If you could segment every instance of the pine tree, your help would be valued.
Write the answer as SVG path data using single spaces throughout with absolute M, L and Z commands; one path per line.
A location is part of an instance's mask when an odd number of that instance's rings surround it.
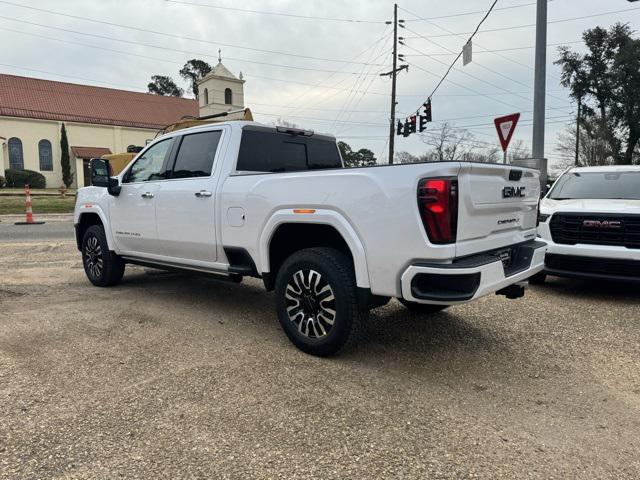
M 61 149 L 61 157 L 62 177 L 64 185 L 68 188 L 73 184 L 74 175 L 71 171 L 70 159 L 69 152 L 69 146 L 66 131 L 65 125 L 63 122 L 61 129 L 61 139 L 60 143 Z

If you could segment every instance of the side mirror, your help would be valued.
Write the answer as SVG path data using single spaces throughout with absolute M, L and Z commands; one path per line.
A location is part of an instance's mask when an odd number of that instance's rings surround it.
M 99 158 L 94 158 L 90 160 L 91 182 L 91 186 L 103 187 L 107 188 L 109 194 L 117 197 L 120 193 L 121 189 L 119 185 L 118 179 L 111 176 L 112 170 L 108 160 Z

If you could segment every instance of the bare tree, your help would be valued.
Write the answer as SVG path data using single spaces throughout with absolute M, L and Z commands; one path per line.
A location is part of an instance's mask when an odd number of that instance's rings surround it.
M 578 166 L 595 166 L 612 164 L 614 159 L 610 152 L 609 142 L 601 133 L 601 121 L 587 117 L 582 119 L 580 127 L 580 139 L 578 155 Z M 575 165 L 576 133 L 576 128 L 575 123 L 568 124 L 566 128 L 558 134 L 556 151 L 567 160 L 559 162 L 565 166 Z
M 400 151 L 395 154 L 395 159 L 396 163 L 405 164 L 418 163 L 420 159 L 416 156 L 408 152 L 404 151 Z
M 462 160 L 467 155 L 477 148 L 474 144 L 470 143 L 473 139 L 473 135 L 468 130 L 455 128 L 450 124 L 445 121 L 441 126 L 438 132 L 424 134 L 420 136 L 422 142 L 433 147 L 430 157 L 435 161 L 455 161 Z
M 511 161 L 520 159 L 531 158 L 531 152 L 522 139 L 518 139 L 511 144 L 507 152 L 508 157 Z

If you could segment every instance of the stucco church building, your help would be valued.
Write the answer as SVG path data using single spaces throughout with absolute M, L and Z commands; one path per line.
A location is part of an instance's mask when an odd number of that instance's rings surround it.
M 199 82 L 199 99 L 176 98 L 136 92 L 10 75 L 0 74 L 0 176 L 8 168 L 38 171 L 44 175 L 48 188 L 57 188 L 62 184 L 60 134 L 64 122 L 70 148 L 71 168 L 74 175 L 74 186 L 88 185 L 89 159 L 110 153 L 122 153 L 130 145 L 143 146 L 157 135 L 160 130 L 186 116 L 194 117 L 240 109 L 244 107 L 244 95 L 242 73 L 238 79 L 219 61 L 209 74 Z

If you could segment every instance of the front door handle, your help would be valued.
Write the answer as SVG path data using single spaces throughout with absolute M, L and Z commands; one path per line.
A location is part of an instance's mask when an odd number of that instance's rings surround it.
M 199 198 L 206 197 L 210 197 L 212 196 L 212 192 L 204 190 L 202 190 L 198 192 L 195 192 L 195 196 Z
M 154 198 L 154 194 L 153 194 L 149 192 L 144 192 L 146 193 L 141 194 L 141 197 L 146 199 L 150 199 Z

